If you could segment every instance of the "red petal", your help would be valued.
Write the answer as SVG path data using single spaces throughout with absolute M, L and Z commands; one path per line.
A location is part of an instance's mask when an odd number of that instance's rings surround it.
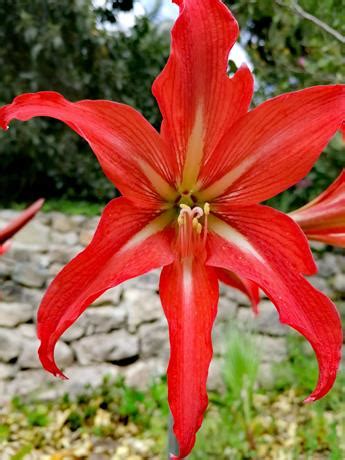
M 309 239 L 317 240 L 338 246 L 344 246 L 345 238 L 345 170 L 338 177 L 325 191 L 305 206 L 289 214 L 300 226 L 306 234 Z
M 171 347 L 170 360 L 167 373 L 168 377 L 168 395 L 170 408 L 174 419 L 174 430 L 179 446 L 179 458 L 184 458 L 189 454 L 195 442 L 195 435 L 201 424 L 208 402 L 206 386 L 209 365 L 212 357 L 212 349 L 211 332 L 216 313 L 218 298 L 218 282 L 214 269 L 206 267 L 196 259 L 189 258 L 163 268 L 160 283 L 160 294 L 164 310 L 168 321 Z
M 158 215 L 152 211 L 136 209 L 125 197 L 110 201 L 104 211 L 94 237 L 88 247 L 71 261 L 57 276 L 49 287 L 41 303 L 38 314 L 38 336 L 42 342 L 39 351 L 40 359 L 46 370 L 56 375 L 64 376 L 56 365 L 54 359 L 54 348 L 57 341 L 63 333 L 81 314 L 92 302 L 106 290 L 128 279 L 142 274 L 154 268 L 171 263 L 173 258 L 170 248 L 171 234 L 169 229 L 164 228 L 169 222 L 169 215 L 165 214 Z
M 11 247 L 11 243 L 10 241 L 6 241 L 4 244 L 0 245 L 0 255 L 2 255 L 7 252 L 10 248 Z
M 43 205 L 45 199 L 39 199 L 30 206 L 25 210 L 15 219 L 8 225 L 4 229 L 0 230 L 0 246 L 4 243 L 14 235 L 31 220 L 40 209 Z
M 240 277 L 235 273 L 231 271 L 220 268 L 216 270 L 217 274 L 219 280 L 231 287 L 239 290 L 246 295 L 249 299 L 251 303 L 253 312 L 257 315 L 259 313 L 258 308 L 258 304 L 260 300 L 259 293 L 259 287 L 255 283 L 248 279 Z
M 153 92 L 159 104 L 163 118 L 162 133 L 172 147 L 178 159 L 182 181 L 182 171 L 184 167 L 183 186 L 187 188 L 197 178 L 201 164 L 212 152 L 226 130 L 241 116 L 247 112 L 253 94 L 253 78 L 247 66 L 242 66 L 231 80 L 226 74 L 229 52 L 238 37 L 238 26 L 235 19 L 220 0 L 182 0 L 177 2 L 180 7 L 180 14 L 172 30 L 171 54 L 166 66 L 153 84 Z
M 156 201 L 159 195 L 172 199 L 175 195 L 170 186 L 174 181 L 173 172 L 176 168 L 173 163 L 173 157 L 167 155 L 167 150 L 159 135 L 149 123 L 136 111 L 128 106 L 108 101 L 94 101 L 88 100 L 72 103 L 63 98 L 60 94 L 53 92 L 40 92 L 18 96 L 10 105 L 5 106 L 0 109 L 0 124 L 4 129 L 8 128 L 8 123 L 13 119 L 25 121 L 37 116 L 46 116 L 58 119 L 67 124 L 89 143 L 97 157 L 106 175 L 124 195 L 139 200 L 142 205 L 143 200 L 149 203 Z
M 339 128 L 345 118 L 345 85 L 314 87 L 277 97 L 262 104 L 240 119 L 222 139 L 210 161 L 210 167 L 203 170 L 200 181 L 204 190 L 200 193 L 200 199 L 210 201 L 218 196 L 220 201 L 229 200 L 233 203 L 247 205 L 265 200 L 281 192 L 296 183 L 306 175 L 318 158 L 324 148 Z
M 306 239 L 299 228 L 290 218 L 279 212 L 266 207 L 257 205 L 241 209 L 222 207 L 222 219 L 213 217 L 209 219 L 209 228 L 211 233 L 209 239 L 209 250 L 210 256 L 208 264 L 234 271 L 241 276 L 252 280 L 262 288 L 275 305 L 279 313 L 281 322 L 289 325 L 301 333 L 311 344 L 316 354 L 319 365 L 319 378 L 316 388 L 309 397 L 308 401 L 319 399 L 329 391 L 334 382 L 341 357 L 342 333 L 340 318 L 333 303 L 323 294 L 310 285 L 300 273 L 306 273 L 312 268 L 313 263 Z

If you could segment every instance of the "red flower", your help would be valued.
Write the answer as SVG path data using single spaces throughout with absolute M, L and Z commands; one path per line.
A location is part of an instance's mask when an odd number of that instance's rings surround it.
M 179 458 L 185 457 L 191 451 L 207 405 L 206 381 L 212 353 L 211 332 L 218 304 L 218 268 L 229 270 L 258 284 L 274 302 L 282 321 L 302 333 L 314 347 L 319 364 L 319 381 L 308 402 L 323 397 L 333 385 L 339 363 L 342 338 L 340 319 L 333 303 L 306 281 L 303 275 L 315 273 L 316 268 L 306 237 L 290 217 L 259 203 L 295 184 L 307 174 L 328 142 L 345 119 L 345 85 L 315 87 L 275 98 L 248 112 L 253 90 L 253 79 L 248 67 L 242 66 L 231 79 L 226 74 L 229 51 L 238 37 L 238 23 L 219 0 L 186 0 L 180 3 L 180 14 L 173 29 L 171 55 L 165 68 L 152 87 L 163 116 L 161 134 L 157 133 L 139 113 L 127 106 L 106 101 L 85 101 L 71 103 L 57 93 L 49 92 L 22 95 L 0 110 L 0 121 L 4 129 L 13 118 L 24 121 L 36 116 L 51 116 L 65 122 L 89 143 L 107 176 L 124 195 L 110 202 L 103 212 L 99 226 L 90 245 L 64 268 L 51 284 L 41 304 L 38 315 L 39 354 L 44 367 L 55 375 L 64 376 L 54 362 L 54 348 L 59 337 L 80 315 L 91 302 L 109 288 L 152 269 L 163 266 L 160 283 L 160 296 L 169 324 L 171 355 L 168 371 L 169 401 L 174 420 L 174 430 L 179 443 Z
M 297 222 L 304 232 L 309 240 L 315 240 L 336 246 L 345 247 L 345 170 L 343 170 L 336 180 L 322 193 L 312 201 L 303 207 L 291 213 L 290 216 Z
M 304 232 L 308 239 L 317 241 L 340 247 L 345 247 L 345 170 L 343 170 L 336 180 L 322 193 L 317 197 L 306 205 L 290 213 L 289 216 L 297 222 Z M 255 314 L 258 314 L 259 288 L 256 284 L 233 273 L 226 270 L 218 270 L 218 278 L 222 281 L 230 286 L 239 290 L 246 294 L 251 302 L 252 308 Z
M 8 250 L 10 246 L 10 239 L 23 227 L 30 221 L 41 208 L 43 205 L 44 201 L 43 199 L 39 199 L 30 206 L 8 225 L 4 229 L 0 230 L 0 255 L 4 254 Z

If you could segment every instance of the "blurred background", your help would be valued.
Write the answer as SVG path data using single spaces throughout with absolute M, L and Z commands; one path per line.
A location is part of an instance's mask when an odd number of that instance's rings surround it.
M 129 104 L 139 110 L 158 130 L 161 122 L 157 105 L 151 93 L 152 82 L 163 67 L 169 53 L 169 33 L 173 19 L 177 14 L 177 6 L 166 0 L 71 0 L 41 0 L 25 1 L 0 0 L 0 38 L 2 45 L 0 51 L 0 104 L 7 103 L 19 93 L 43 90 L 56 90 L 72 100 L 86 99 L 109 99 Z M 293 0 L 241 0 L 228 2 L 239 23 L 242 34 L 229 62 L 230 74 L 245 59 L 251 64 L 256 80 L 256 91 L 254 105 L 271 96 L 317 84 L 331 84 L 344 81 L 345 73 L 345 5 L 344 0 L 303 0 L 299 5 Z M 60 123 L 47 119 L 36 119 L 24 124 L 14 123 L 8 134 L 0 133 L 0 154 L 3 173 L 0 178 L 0 201 L 4 207 L 13 202 L 27 202 L 40 196 L 55 200 L 86 201 L 102 205 L 116 193 L 111 184 L 106 180 L 86 143 Z M 275 200 L 273 204 L 286 210 L 298 207 L 329 184 L 340 171 L 342 151 L 340 137 L 333 141 L 306 180 L 287 193 Z M 17 174 L 20 169 L 26 174 Z
M 88 145 L 62 123 L 42 118 L 23 123 L 13 122 L 9 131 L 0 133 L 0 210 L 0 229 L 17 215 L 17 209 L 42 196 L 46 198 L 45 210 L 14 238 L 12 248 L 0 260 L 0 401 L 0 460 L 67 460 L 71 459 L 112 460 L 166 459 L 167 414 L 165 368 L 169 354 L 167 329 L 157 294 L 158 274 L 153 273 L 113 290 L 95 302 L 63 338 L 58 348 L 58 361 L 71 379 L 61 384 L 42 371 L 36 355 L 35 320 L 37 306 L 50 281 L 66 263 L 90 241 L 101 209 L 117 192 L 104 176 Z M 304 459 L 341 460 L 345 459 L 345 374 L 340 372 L 335 388 L 321 401 L 306 407 L 302 401 L 312 389 L 317 377 L 317 366 L 312 351 L 304 341 L 280 325 L 274 307 L 265 299 L 261 300 L 259 318 L 253 317 L 248 300 L 240 293 L 222 286 L 219 313 L 214 330 L 215 357 L 209 377 L 210 405 L 191 459 L 232 460 L 243 459 L 282 460 Z M 0 104 L 9 103 L 18 93 L 54 89 L 74 101 L 82 99 L 109 99 L 129 104 L 139 110 L 158 130 L 161 120 L 157 105 L 151 93 L 152 82 L 162 69 L 169 55 L 170 29 L 179 9 L 167 0 L 0 0 Z M 314 85 L 345 83 L 345 0 L 239 0 L 227 3 L 239 22 L 241 33 L 229 59 L 229 75 L 245 60 L 253 71 L 257 85 L 253 106 L 272 96 Z M 270 202 L 273 206 L 288 211 L 303 205 L 332 182 L 344 166 L 344 146 L 337 134 L 306 179 Z M 320 273 L 309 280 L 332 298 L 345 317 L 345 251 L 321 244 L 314 244 L 313 249 Z

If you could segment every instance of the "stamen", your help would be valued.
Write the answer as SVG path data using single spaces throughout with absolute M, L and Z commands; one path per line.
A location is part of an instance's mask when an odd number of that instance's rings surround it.
M 180 206 L 180 213 L 177 220 L 179 226 L 178 239 L 178 244 L 180 251 L 182 257 L 188 257 L 203 250 L 205 244 L 207 233 L 207 216 L 211 210 L 207 202 L 203 209 L 197 206 L 193 208 L 183 203 Z M 200 218 L 205 218 L 203 223 L 198 222 Z
M 203 241 L 204 245 L 206 243 L 208 228 L 208 216 L 210 213 L 210 206 L 208 202 L 207 201 L 204 205 L 204 230 Z

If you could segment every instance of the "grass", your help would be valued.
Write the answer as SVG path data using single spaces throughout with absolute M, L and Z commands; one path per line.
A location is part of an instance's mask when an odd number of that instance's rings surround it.
M 60 212 L 69 215 L 84 215 L 90 217 L 100 215 L 106 203 L 102 204 L 96 203 L 92 203 L 85 201 L 74 201 L 62 199 L 49 199 L 46 200 L 42 209 L 43 212 Z M 12 203 L 6 207 L 16 210 L 22 210 L 26 208 L 30 203 Z
M 345 456 L 345 376 L 341 373 L 334 388 L 323 400 L 306 406 L 302 401 L 312 389 L 316 380 L 317 366 L 303 340 L 293 336 L 289 338 L 289 361 L 274 367 L 275 387 L 269 391 L 257 387 L 258 361 L 250 336 L 234 331 L 231 335 L 226 363 L 223 371 L 226 390 L 223 394 L 211 393 L 209 407 L 190 460 L 224 460 L 257 459 L 268 460 L 321 459 L 342 460 Z M 164 380 L 158 381 L 148 390 L 144 392 L 128 388 L 120 381 L 105 379 L 102 385 L 95 389 L 88 388 L 75 400 L 66 395 L 57 401 L 45 404 L 41 402 L 24 402 L 17 398 L 13 400 L 11 408 L 0 416 L 0 454 L 2 448 L 12 448 L 12 459 L 22 459 L 29 451 L 42 453 L 51 452 L 62 455 L 67 445 L 76 459 L 82 448 L 91 449 L 113 439 L 112 454 L 119 449 L 130 449 L 124 458 L 134 455 L 136 459 L 162 459 L 165 454 L 168 411 L 166 384 Z M 139 439 L 146 447 L 146 453 L 133 447 Z

